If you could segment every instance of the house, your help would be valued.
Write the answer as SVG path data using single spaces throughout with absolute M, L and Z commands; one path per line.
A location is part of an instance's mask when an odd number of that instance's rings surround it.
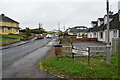
M 96 38 L 97 36 L 96 31 L 92 30 L 96 28 L 98 24 L 97 21 L 93 21 L 91 22 L 92 28 L 89 28 L 88 32 L 88 36 L 87 34 L 88 38 Z
M 50 32 L 53 32 L 58 33 L 60 31 L 55 29 L 54 29 Z
M 105 15 L 104 18 L 98 18 L 96 25 L 94 25 L 96 24 L 92 22 L 92 28 L 90 28 L 88 34 L 89 34 L 88 38 L 97 38 L 98 41 L 102 42 L 107 43 L 107 15 Z M 120 15 L 120 10 L 118 13 L 114 14 L 111 12 L 109 12 L 109 23 L 110 35 L 109 33 L 110 37 L 109 38 L 110 42 L 112 42 L 112 39 L 115 38 L 119 38 L 120 36 L 120 19 L 119 21 L 120 17 L 119 19 Z
M 76 26 L 72 28 L 70 28 L 66 31 L 68 31 L 68 35 L 82 35 L 80 36 L 85 35 L 87 35 L 88 28 L 84 26 Z
M 16 21 L 8 17 L 3 14 L 1 14 L 0 17 L 0 34 L 19 34 L 19 28 L 20 30 L 19 26 L 19 22 Z

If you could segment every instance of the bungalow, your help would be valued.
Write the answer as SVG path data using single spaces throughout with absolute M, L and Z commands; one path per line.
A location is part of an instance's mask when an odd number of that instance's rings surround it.
M 69 28 L 67 31 L 69 36 L 70 35 L 82 35 L 80 36 L 85 35 L 87 35 L 88 28 L 84 26 L 76 26 L 72 28 Z
M 96 38 L 97 36 L 96 32 L 92 29 L 95 29 L 96 28 L 98 24 L 97 21 L 93 21 L 91 22 L 92 28 L 89 28 L 88 34 L 88 38 Z
M 91 30 L 90 28 L 89 35 L 91 31 L 91 34 L 93 34 L 91 38 L 97 38 L 98 40 L 98 41 L 106 43 L 107 41 L 107 15 L 105 15 L 104 18 L 98 18 L 97 22 L 97 26 L 95 26 L 91 25 L 93 26 Z M 111 12 L 109 14 L 110 19 L 109 17 L 110 27 L 109 25 L 110 32 L 110 39 L 109 37 L 110 42 L 112 42 L 112 38 L 119 38 L 120 36 L 120 22 L 119 18 L 120 10 L 118 13 L 114 14 Z
M 20 30 L 19 26 L 19 22 L 16 21 L 8 17 L 3 14 L 1 14 L 0 17 L 0 34 L 19 34 L 19 28 Z

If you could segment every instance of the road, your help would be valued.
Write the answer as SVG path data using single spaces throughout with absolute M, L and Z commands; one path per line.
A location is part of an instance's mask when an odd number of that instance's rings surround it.
M 2 64 L 3 62 L 2 66 L 3 64 L 2 77 L 5 78 L 59 78 L 57 77 L 56 77 L 52 75 L 51 75 L 39 70 L 38 67 L 39 69 L 38 62 L 39 60 L 43 60 L 47 54 L 50 49 L 51 49 L 53 44 L 54 44 L 55 40 L 55 39 L 42 39 L 38 40 L 32 41 L 26 44 L 20 46 L 14 47 L 8 49 L 2 50 Z

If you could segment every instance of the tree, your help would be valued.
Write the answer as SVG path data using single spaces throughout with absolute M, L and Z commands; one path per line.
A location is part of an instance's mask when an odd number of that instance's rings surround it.
M 27 36 L 31 36 L 31 30 L 28 28 L 25 29 L 26 35 Z

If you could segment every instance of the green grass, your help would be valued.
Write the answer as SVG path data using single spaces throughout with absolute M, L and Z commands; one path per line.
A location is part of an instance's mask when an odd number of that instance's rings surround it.
M 16 38 L 19 39 L 20 36 L 20 39 L 23 39 L 23 36 L 27 36 L 25 35 L 20 34 L 18 35 L 1 35 L 4 37 Z
M 118 56 L 111 56 L 111 64 L 106 64 L 106 57 L 92 57 L 90 61 L 91 61 L 90 65 L 87 64 L 87 57 L 85 57 L 75 58 L 74 60 L 70 58 L 66 57 L 62 57 L 62 58 L 59 57 L 47 60 L 40 61 L 39 66 L 40 64 L 40 69 L 42 69 L 43 70 L 51 73 L 54 74 L 64 77 L 69 78 L 118 78 Z M 83 62 L 82 59 L 85 59 Z
M 4 38 L 0 38 L 0 42 L 4 42 L 14 40 L 12 39 Z

